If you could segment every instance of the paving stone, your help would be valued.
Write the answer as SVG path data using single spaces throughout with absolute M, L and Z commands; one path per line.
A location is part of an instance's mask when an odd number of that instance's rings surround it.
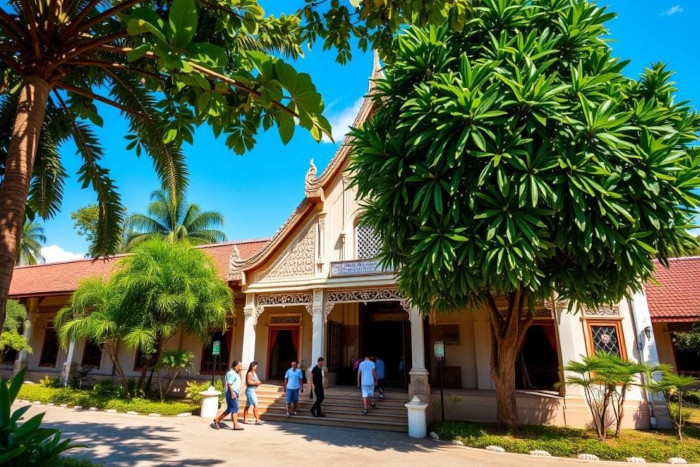
M 40 401 L 34 401 L 33 404 L 36 405 L 40 405 L 43 403 Z
M 590 461 L 598 461 L 600 460 L 598 456 L 592 454 L 582 453 L 577 455 L 578 459 Z
M 430 433 L 430 437 L 435 440 L 439 440 L 440 439 L 438 434 L 434 432 L 431 431 Z
M 646 463 L 646 461 L 644 458 L 638 457 L 630 457 L 625 460 L 629 463 Z
M 60 407 L 65 408 L 69 407 L 68 406 L 68 405 L 64 403 L 65 404 L 60 404 Z
M 490 445 L 485 448 L 486 450 L 494 452 L 505 452 L 505 450 L 504 448 L 500 446 Z
M 55 404 L 50 402 L 46 404 L 49 406 L 55 406 Z
M 138 412 L 132 411 L 128 411 L 127 414 L 132 415 L 139 415 Z
M 91 407 L 87 410 L 92 411 L 98 411 L 98 408 L 96 407 Z
M 671 458 L 667 461 L 671 464 L 687 464 L 687 461 L 683 458 L 677 457 L 673 457 L 675 458 Z
M 81 410 L 84 408 L 81 406 L 74 406 L 74 409 L 77 410 Z
M 530 451 L 529 454 L 535 456 L 547 457 L 551 457 L 551 455 L 549 452 L 542 450 L 532 450 L 534 451 Z
M 464 443 L 460 440 L 453 440 L 452 439 L 451 444 L 460 446 L 464 446 Z
M 117 410 L 115 409 L 108 409 L 104 412 L 111 413 L 117 413 Z
M 190 412 L 185 412 L 177 414 L 177 417 L 187 417 L 192 416 L 192 413 Z
M 151 417 L 161 417 L 161 414 L 157 413 L 149 413 L 148 416 Z

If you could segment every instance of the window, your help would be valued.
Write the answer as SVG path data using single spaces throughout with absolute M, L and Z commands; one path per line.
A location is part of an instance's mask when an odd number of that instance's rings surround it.
M 376 257 L 381 247 L 381 243 L 378 237 L 372 228 L 364 225 L 358 225 L 356 228 L 356 243 L 357 259 L 372 259 Z
M 91 367 L 98 368 L 101 366 L 102 352 L 102 348 L 97 344 L 92 341 L 88 340 L 85 344 L 82 361 L 82 368 Z
M 588 339 L 589 353 L 593 354 L 600 351 L 617 355 L 626 359 L 626 354 L 620 321 L 604 321 L 588 321 L 588 328 L 589 332 Z
M 233 328 L 229 326 L 224 334 L 220 330 L 210 332 L 210 340 L 208 344 L 203 347 L 202 361 L 201 366 L 200 373 L 204 374 L 219 373 L 224 373 L 228 368 L 229 351 L 231 343 Z M 220 342 L 220 355 L 216 359 L 216 368 L 214 365 L 214 357 L 212 354 L 214 340 Z
M 680 374 L 696 376 L 700 375 L 700 360 L 694 352 L 684 351 L 677 348 L 676 343 L 676 332 L 686 332 L 691 331 L 693 327 L 693 323 L 669 323 L 669 328 L 673 351 L 675 357 L 676 371 Z
M 2 361 L 1 363 L 5 365 L 13 365 L 18 356 L 18 354 L 17 350 L 13 349 L 7 349 L 3 356 Z
M 146 356 L 144 354 L 140 348 L 136 351 L 136 356 L 134 364 L 134 371 L 139 371 L 143 370 L 144 366 L 147 362 Z
M 53 323 L 49 323 L 45 332 L 41 355 L 39 365 L 46 367 L 54 367 L 56 366 L 59 350 L 59 344 L 56 332 L 53 326 Z

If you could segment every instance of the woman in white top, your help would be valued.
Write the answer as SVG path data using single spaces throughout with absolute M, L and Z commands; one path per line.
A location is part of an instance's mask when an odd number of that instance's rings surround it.
M 256 372 L 258 363 L 254 361 L 249 366 L 246 376 L 246 388 L 245 392 L 246 398 L 246 404 L 243 416 L 243 423 L 248 423 L 247 418 L 249 407 L 253 405 L 253 413 L 255 417 L 255 424 L 260 425 L 264 423 L 260 420 L 258 410 L 258 404 L 256 392 L 257 387 L 261 384 Z

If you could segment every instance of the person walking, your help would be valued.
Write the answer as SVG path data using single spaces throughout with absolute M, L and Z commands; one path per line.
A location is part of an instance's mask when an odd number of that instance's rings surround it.
M 301 370 L 297 368 L 297 363 L 293 361 L 291 364 L 291 368 L 286 371 L 284 381 L 284 389 L 286 393 L 286 416 L 289 418 L 290 414 L 297 415 L 296 411 L 299 399 L 299 393 L 301 389 L 303 392 L 303 374 Z
M 213 420 L 216 430 L 220 428 L 220 423 L 226 415 L 231 414 L 231 418 L 233 423 L 233 430 L 240 431 L 245 430 L 238 423 L 239 398 L 240 394 L 241 380 L 240 374 L 241 366 L 240 362 L 233 360 L 230 370 L 226 373 L 225 378 L 226 392 L 225 390 L 226 405 L 226 409 L 217 417 Z
M 325 417 L 321 410 L 321 405 L 325 397 L 323 385 L 323 368 L 325 361 L 323 357 L 319 357 L 316 365 L 311 371 L 312 376 L 311 379 L 311 392 L 316 396 L 316 400 L 310 410 L 313 416 L 318 417 Z
M 374 389 L 377 384 L 377 374 L 375 365 L 371 360 L 369 354 L 366 354 L 364 360 L 358 366 L 357 386 L 361 388 L 364 409 L 363 411 L 363 415 L 367 415 L 368 411 L 368 401 L 373 408 L 377 408 L 374 401 Z
M 384 399 L 385 381 L 385 363 L 380 357 L 376 357 L 375 364 L 378 382 L 379 395 L 379 399 L 382 400 Z
M 246 403 L 243 416 L 243 423 L 247 423 L 247 417 L 249 409 L 252 405 L 256 425 L 260 425 L 264 423 L 259 416 L 257 396 L 256 392 L 257 388 L 261 383 L 258 377 L 257 372 L 258 362 L 252 361 L 249 367 L 246 376 L 246 388 L 245 392 L 246 398 Z

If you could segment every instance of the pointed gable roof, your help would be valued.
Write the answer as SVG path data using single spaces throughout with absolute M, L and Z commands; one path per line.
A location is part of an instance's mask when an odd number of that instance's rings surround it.
M 323 201 L 323 192 L 341 170 L 347 161 L 351 150 L 351 137 L 346 137 L 342 144 L 331 160 L 326 168 L 318 178 L 314 178 L 316 169 L 313 161 L 305 180 L 305 197 L 286 221 L 282 225 L 267 244 L 255 254 L 247 259 L 237 257 L 235 251 L 231 258 L 228 279 L 232 281 L 242 281 L 243 273 L 260 265 L 269 258 L 276 249 L 280 247 L 299 224 L 313 209 L 318 203 Z M 375 87 L 375 80 L 382 77 L 383 73 L 378 55 L 375 50 L 372 71 L 369 81 L 368 91 L 364 98 L 360 109 L 353 122 L 352 127 L 360 127 L 372 113 L 374 102 L 372 97 Z

